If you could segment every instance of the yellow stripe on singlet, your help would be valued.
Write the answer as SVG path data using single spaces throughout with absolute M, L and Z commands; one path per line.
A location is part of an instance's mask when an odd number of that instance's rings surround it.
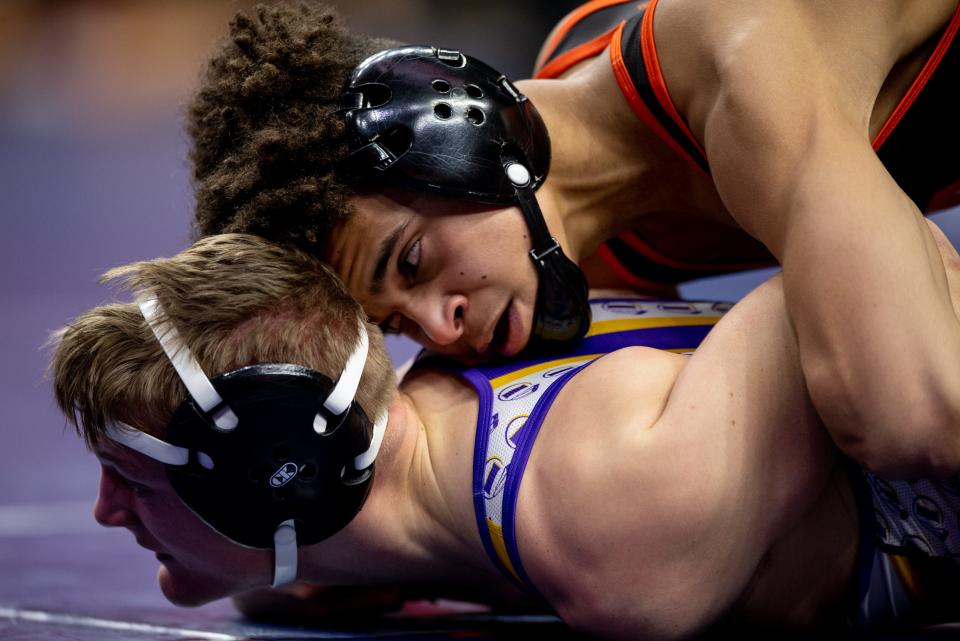
M 491 386 L 495 390 L 518 379 L 536 372 L 568 364 L 576 363 L 585 361 L 594 360 L 605 354 L 601 353 L 592 354 L 555 360 L 535 365 L 512 372 L 490 380 Z M 682 354 L 695 352 L 696 346 L 680 348 L 659 349 L 663 351 Z
M 490 380 L 491 386 L 496 389 L 515 380 L 540 371 L 568 364 L 580 362 L 597 358 L 600 354 L 591 354 L 548 361 L 517 370 Z
M 912 601 L 915 603 L 919 603 L 923 601 L 923 592 L 920 587 L 918 581 L 907 557 L 901 555 L 889 554 L 888 557 L 902 585 Z
M 507 551 L 503 535 L 502 527 L 495 523 L 491 519 L 487 518 L 487 525 L 493 547 L 498 557 L 511 574 L 518 582 L 522 582 L 518 574 L 513 566 Z
M 717 315 L 700 315 L 702 316 L 660 317 L 622 319 L 593 322 L 587 333 L 587 337 L 603 334 L 625 331 L 675 326 L 708 325 L 716 324 L 723 316 Z

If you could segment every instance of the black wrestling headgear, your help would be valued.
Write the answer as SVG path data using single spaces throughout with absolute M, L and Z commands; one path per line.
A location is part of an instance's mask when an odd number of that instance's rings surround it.
M 372 484 L 375 460 L 385 428 L 386 415 L 374 426 L 353 398 L 366 360 L 368 341 L 362 322 L 358 345 L 336 382 L 311 369 L 292 364 L 263 364 L 245 367 L 208 379 L 186 345 L 181 342 L 175 328 L 160 319 L 155 298 L 141 301 L 140 308 L 189 393 L 170 421 L 163 441 L 117 422 L 107 426 L 108 437 L 165 464 L 169 481 L 182 501 L 209 526 L 240 545 L 275 550 L 274 587 L 295 580 L 297 546 L 317 543 L 345 527 L 360 511 Z
M 340 107 L 354 146 L 342 168 L 364 177 L 451 197 L 493 204 L 517 204 L 522 211 L 532 239 L 530 254 L 538 273 L 539 285 L 528 351 L 563 348 L 581 339 L 590 324 L 586 279 L 576 265 L 567 258 L 547 228 L 534 193 L 546 178 L 550 160 L 550 143 L 544 123 L 532 103 L 504 76 L 482 62 L 457 51 L 410 46 L 383 51 L 362 62 L 354 71 Z

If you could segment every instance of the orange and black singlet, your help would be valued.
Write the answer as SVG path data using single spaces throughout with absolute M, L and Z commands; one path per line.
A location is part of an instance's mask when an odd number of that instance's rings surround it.
M 653 36 L 653 18 L 658 0 L 593 0 L 573 11 L 557 27 L 544 48 L 535 73 L 535 78 L 556 78 L 581 61 L 597 56 L 609 46 L 610 60 L 618 84 L 634 113 L 659 137 L 698 172 L 710 176 L 710 166 L 704 150 L 673 103 L 663 78 Z M 960 204 L 960 35 L 960 5 L 929 58 L 873 141 L 874 150 L 894 179 L 923 212 L 931 212 Z M 667 256 L 630 230 L 604 243 L 598 253 L 618 276 L 637 287 L 652 283 L 673 283 L 763 266 L 770 263 L 715 262 L 695 264 Z

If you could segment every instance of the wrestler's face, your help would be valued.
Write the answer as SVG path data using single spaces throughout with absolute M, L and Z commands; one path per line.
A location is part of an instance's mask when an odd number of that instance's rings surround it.
M 386 331 L 405 334 L 429 349 L 470 361 L 515 354 L 525 347 L 530 333 L 537 288 L 537 274 L 528 254 L 531 246 L 526 225 L 518 207 L 500 208 L 418 194 L 358 195 L 353 200 L 355 215 L 335 232 L 326 257 L 371 318 Z
M 96 450 L 101 466 L 101 478 L 94 516 L 101 525 L 109 527 L 124 527 L 132 533 L 139 545 L 154 553 L 159 562 L 158 581 L 164 596 L 174 604 L 186 606 L 198 605 L 270 583 L 272 572 L 272 551 L 246 548 L 233 543 L 206 525 L 180 501 L 166 477 L 162 464 L 121 445 L 108 441 Z

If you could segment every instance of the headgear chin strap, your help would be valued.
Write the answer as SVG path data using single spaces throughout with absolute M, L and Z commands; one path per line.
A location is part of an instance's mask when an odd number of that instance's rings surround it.
M 141 310 L 189 393 L 168 424 L 165 439 L 159 439 L 118 421 L 107 423 L 106 432 L 110 439 L 164 464 L 170 482 L 182 501 L 212 528 L 241 545 L 274 550 L 274 588 L 296 580 L 298 545 L 310 545 L 331 536 L 351 521 L 360 510 L 372 484 L 374 465 L 387 426 L 386 412 L 373 426 L 354 400 L 367 355 L 368 339 L 363 322 L 359 323 L 359 342 L 336 383 L 310 368 L 288 364 L 264 364 L 245 367 L 209 379 L 170 322 L 163 320 L 156 299 L 139 300 Z
M 528 350 L 562 349 L 578 341 L 586 332 L 591 319 L 585 278 L 548 231 L 534 193 L 545 180 L 550 163 L 550 144 L 545 125 L 534 106 L 507 78 L 479 60 L 452 50 L 410 46 L 383 51 L 362 62 L 354 71 L 339 109 L 353 140 L 353 149 L 341 168 L 362 177 L 452 197 L 494 204 L 515 204 L 521 208 L 533 242 L 530 256 L 537 270 L 539 286 Z

